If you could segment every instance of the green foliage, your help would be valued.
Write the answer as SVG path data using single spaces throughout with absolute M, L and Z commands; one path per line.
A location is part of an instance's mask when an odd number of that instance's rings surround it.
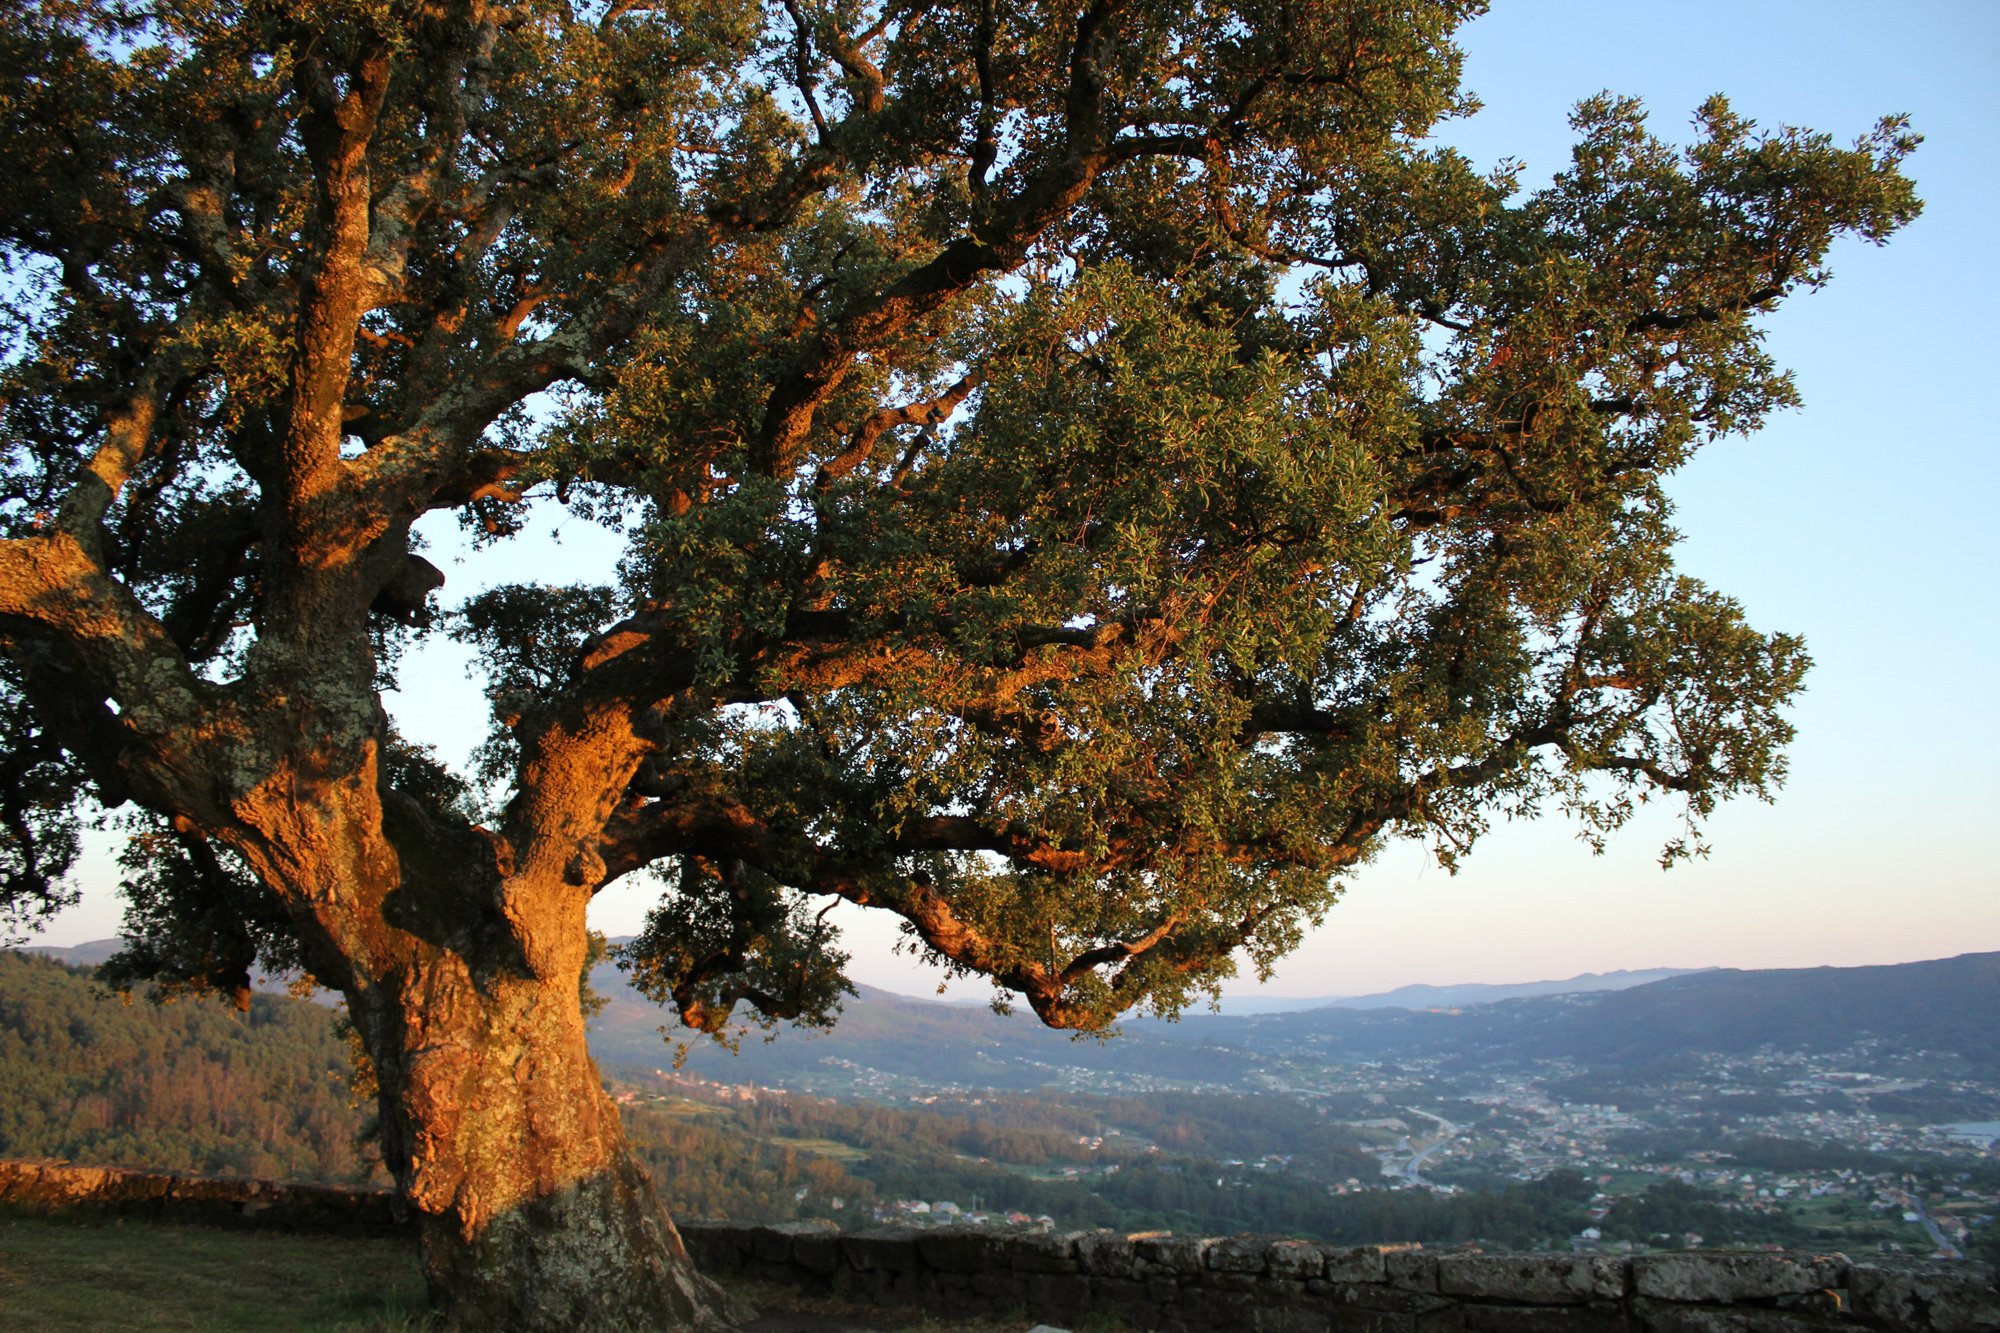
M 2000 1225 L 1989 1222 L 1971 1235 L 1966 1244 L 1967 1257 L 2000 1268 Z
M 77 901 L 81 894 L 65 880 L 79 853 L 83 820 L 77 790 L 80 784 L 76 763 L 45 726 L 39 724 L 6 663 L 0 663 L 0 734 L 8 742 L 0 755 L 0 945 L 24 942 L 38 923 Z
M 827 909 L 814 910 L 802 897 L 757 871 L 741 867 L 720 867 L 691 857 L 683 870 L 681 885 L 649 914 L 642 934 L 618 948 L 618 958 L 637 990 L 658 1002 L 673 1001 L 684 1025 L 728 1044 L 736 1040 L 727 1026 L 739 1001 L 747 1000 L 767 1031 L 781 1016 L 809 1026 L 830 1027 L 843 996 L 854 993 L 840 971 L 848 955 L 832 947 L 834 932 L 825 920 Z
M 120 856 L 126 907 L 121 950 L 100 969 L 100 981 L 126 994 L 148 984 L 156 1001 L 212 991 L 229 996 L 241 1010 L 250 1004 L 251 969 L 260 966 L 274 973 L 305 974 L 289 922 L 227 849 L 163 826 L 162 821 L 148 821 L 149 826 L 131 834 Z
M 1642 1193 L 1615 1201 L 1599 1226 L 1605 1238 L 1645 1244 L 1675 1244 L 1688 1233 L 1700 1234 L 1705 1245 L 1723 1247 L 1770 1243 L 1796 1246 L 1811 1240 L 1808 1232 L 1781 1213 L 1751 1213 L 1727 1206 L 1722 1196 L 1682 1183 L 1669 1181 L 1653 1184 Z

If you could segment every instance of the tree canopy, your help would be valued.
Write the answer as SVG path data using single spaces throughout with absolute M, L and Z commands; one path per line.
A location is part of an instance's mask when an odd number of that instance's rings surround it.
M 1452 864 L 1493 818 L 1563 810 L 1601 837 L 1655 797 L 1681 801 L 1693 831 L 1722 798 L 1771 793 L 1807 657 L 1796 637 L 1756 631 L 1729 598 L 1676 573 L 1666 476 L 1712 439 L 1751 430 L 1795 393 L 1761 345 L 1756 316 L 1822 282 L 1836 237 L 1885 238 L 1918 210 L 1900 164 L 1917 140 L 1893 117 L 1850 146 L 1703 104 L 1685 148 L 1655 137 L 1636 102 L 1602 94 L 1577 108 L 1574 161 L 1540 189 L 1438 145 L 1438 122 L 1471 110 L 1452 36 L 1475 0 L 912 0 L 521 0 L 43 0 L 0 21 L 0 245 L 8 319 L 0 381 L 0 856 L 17 920 L 59 895 L 89 799 L 144 810 L 132 973 L 237 987 L 260 952 L 339 986 L 416 1125 L 438 1051 L 498 1051 L 558 998 L 582 963 L 584 902 L 622 876 L 657 874 L 661 904 L 627 956 L 641 982 L 707 1030 L 737 1008 L 824 1020 L 843 988 L 828 901 L 887 910 L 944 966 L 990 976 L 1053 1025 L 1094 1029 L 1134 1003 L 1167 1012 L 1293 947 L 1385 840 L 1420 837 Z M 412 525 L 453 511 L 483 544 L 509 542 L 534 503 L 563 505 L 624 535 L 620 564 L 482 592 L 441 615 Z M 380 695 L 403 642 L 441 632 L 478 646 L 494 726 L 472 773 L 396 737 Z M 488 1044 L 439 1045 L 418 1030 L 478 1011 Z M 389 1164 L 424 1199 L 425 1156 L 389 1145 Z
M 16 13 L 6 38 L 8 561 L 66 539 L 90 570 L 95 627 L 68 627 L 9 597 L 5 854 L 15 908 L 43 899 L 74 850 L 77 784 L 181 814 L 177 760 L 253 687 L 281 565 L 394 556 L 372 590 L 375 642 L 443 629 L 480 645 L 496 726 L 467 786 L 406 753 L 401 793 L 519 843 L 550 778 L 604 714 L 622 730 L 585 880 L 672 867 L 638 959 L 692 1017 L 714 1019 L 743 997 L 776 1011 L 825 1012 L 839 959 L 811 904 L 829 894 L 899 913 L 931 952 L 1020 990 L 1047 1020 L 1093 1027 L 1136 999 L 1170 1010 L 1225 974 L 1235 947 L 1261 966 L 1292 946 L 1384 837 L 1420 835 L 1453 861 L 1492 815 L 1556 804 L 1606 830 L 1654 792 L 1677 793 L 1697 819 L 1726 795 L 1770 791 L 1805 659 L 1797 639 L 1750 630 L 1733 602 L 1674 573 L 1664 477 L 1707 439 L 1753 428 L 1793 390 L 1759 346 L 1753 315 L 1824 276 L 1825 248 L 1843 230 L 1879 240 L 1914 212 L 1896 120 L 1847 150 L 1801 130 L 1761 132 L 1712 99 L 1684 152 L 1652 136 L 1636 103 L 1602 95 L 1579 107 L 1574 164 L 1533 193 L 1425 139 L 1437 119 L 1467 109 L 1448 32 L 1474 5 L 715 5 L 38 5 Z M 422 606 L 436 575 L 402 560 L 410 520 L 452 508 L 502 542 L 526 497 L 548 494 L 630 538 L 614 582 L 501 587 L 439 618 Z M 159 682 L 54 636 L 157 648 L 186 670 Z M 296 416 L 339 422 L 308 446 Z

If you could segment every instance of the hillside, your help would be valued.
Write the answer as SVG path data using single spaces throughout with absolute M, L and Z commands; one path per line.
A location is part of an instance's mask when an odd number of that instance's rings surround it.
M 1791 1049 L 1835 1049 L 1865 1038 L 1909 1048 L 1948 1052 L 1990 1072 L 2000 1067 L 2000 952 L 1891 966 L 1760 971 L 1716 970 L 1608 995 L 1573 1010 L 1571 1021 L 1552 1025 L 1540 1038 L 1543 1050 L 1560 1050 L 1582 1061 L 1643 1058 L 1648 1046 L 1733 1052 L 1769 1046 Z
M 351 1106 L 349 1052 L 324 1008 L 280 995 L 254 994 L 247 1015 L 211 1003 L 127 1004 L 98 990 L 87 975 L 51 960 L 0 951 L 0 1157 L 53 1157 L 213 1173 L 356 1182 L 382 1179 L 375 1157 L 355 1141 L 362 1116 Z

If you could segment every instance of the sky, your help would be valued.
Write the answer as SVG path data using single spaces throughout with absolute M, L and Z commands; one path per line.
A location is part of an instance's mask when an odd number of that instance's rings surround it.
M 1882 249 L 1852 242 L 1835 252 L 1831 286 L 1794 299 L 1766 324 L 1772 354 L 1795 371 L 1805 403 L 1753 437 L 1714 444 L 1675 480 L 1683 569 L 1743 601 L 1758 628 L 1803 633 L 1816 664 L 1795 718 L 1790 781 L 1775 803 L 1726 805 L 1709 823 L 1710 858 L 1663 873 L 1656 860 L 1671 823 L 1639 821 L 1596 858 L 1560 820 L 1497 826 L 1455 877 L 1403 846 L 1362 871 L 1320 926 L 1262 989 L 1280 996 L 1355 996 L 1413 983 L 1521 982 L 1620 969 L 1875 965 L 1999 949 L 2000 709 L 1993 700 L 2000 613 L 1990 571 L 2000 464 L 1982 384 L 1998 382 L 1977 312 L 2000 308 L 2000 269 L 1992 261 L 2000 187 L 2000 4 L 1757 1 L 1660 4 L 1503 0 L 1464 30 L 1468 84 L 1485 109 L 1442 135 L 1484 166 L 1512 156 L 1532 186 L 1567 164 L 1573 103 L 1602 89 L 1643 99 L 1657 134 L 1684 143 L 1694 107 L 1718 90 L 1760 124 L 1800 124 L 1851 142 L 1886 113 L 1907 113 L 1927 140 L 1910 164 L 1927 211 Z M 476 698 L 462 652 L 446 644 L 407 659 L 393 708 L 406 731 L 460 757 L 478 737 L 448 723 Z M 893 951 L 894 927 L 859 908 L 842 910 L 855 980 L 904 993 L 931 994 L 940 975 Z M 65 945 L 116 933 L 108 860 L 97 853 L 85 868 L 87 902 L 54 921 L 39 942 Z M 609 568 L 605 546 L 586 525 L 570 523 L 534 557 L 540 577 L 567 580 Z M 593 906 L 592 923 L 616 935 L 636 930 L 647 904 L 641 892 L 613 887 Z M 447 573 L 447 604 L 477 590 L 473 569 L 434 554 Z

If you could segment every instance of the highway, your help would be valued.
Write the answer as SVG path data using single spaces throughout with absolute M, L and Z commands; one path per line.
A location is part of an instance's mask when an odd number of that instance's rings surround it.
M 1423 1162 L 1444 1150 L 1461 1129 L 1456 1124 L 1432 1113 L 1409 1108 L 1411 1113 L 1435 1121 L 1439 1128 L 1439 1137 L 1423 1148 L 1415 1150 L 1403 1169 L 1404 1180 L 1413 1185 L 1428 1185 L 1420 1173 Z

